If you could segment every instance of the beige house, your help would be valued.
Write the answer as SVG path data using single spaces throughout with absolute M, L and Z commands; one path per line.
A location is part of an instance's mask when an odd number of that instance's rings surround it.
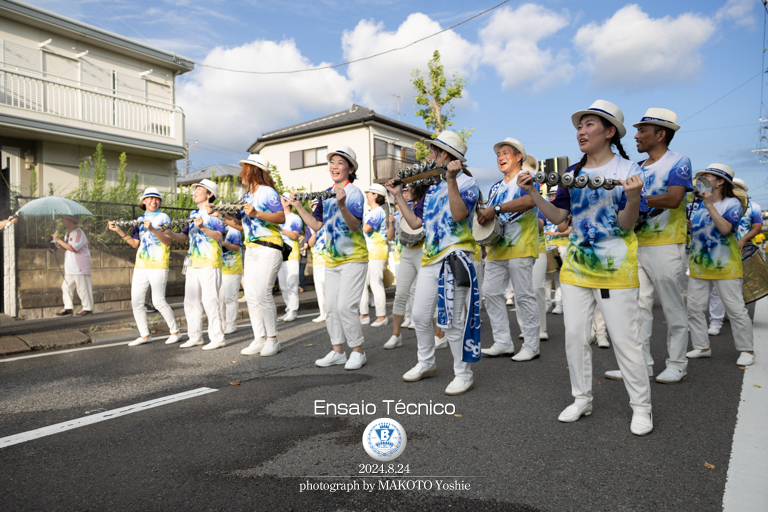
M 176 160 L 184 158 L 184 113 L 175 103 L 175 76 L 193 70 L 193 62 L 185 58 L 19 1 L 0 0 L 0 133 L 4 168 L 10 157 L 10 186 L 27 196 L 30 188 L 31 169 L 35 169 L 38 179 L 38 193 L 45 193 L 50 182 L 60 195 L 76 186 L 79 164 L 93 153 L 98 142 L 103 145 L 110 172 L 116 173 L 119 153 L 128 153 L 128 171 L 140 173 L 140 186 L 152 185 L 162 189 L 174 189 L 176 177 Z
M 359 166 L 356 185 L 364 191 L 373 183 L 383 183 L 394 177 L 397 169 L 413 164 L 415 160 L 414 144 L 421 139 L 432 137 L 430 132 L 382 115 L 358 105 L 353 105 L 350 109 L 292 126 L 263 134 L 248 150 L 252 153 L 258 153 L 266 157 L 278 170 L 285 187 L 296 188 L 302 187 L 314 191 L 325 189 L 331 185 L 326 158 L 327 153 L 334 145 L 341 144 L 351 147 L 356 153 Z

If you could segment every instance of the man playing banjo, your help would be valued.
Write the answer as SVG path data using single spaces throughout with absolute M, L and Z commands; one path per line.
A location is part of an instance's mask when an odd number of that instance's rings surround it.
M 483 226 L 498 220 L 502 228 L 502 234 L 496 242 L 488 247 L 484 292 L 487 310 L 493 333 L 494 344 L 489 349 L 482 349 L 482 355 L 495 356 L 515 353 L 505 303 L 504 288 L 510 279 L 515 293 L 516 315 L 522 319 L 524 342 L 520 351 L 512 359 L 516 361 L 528 361 L 540 356 L 540 318 L 532 280 L 533 266 L 539 254 L 538 225 L 537 210 L 531 197 L 517 185 L 517 177 L 526 158 L 524 146 L 516 139 L 508 138 L 494 146 L 499 169 L 505 177 L 492 187 L 489 193 L 488 207 L 478 213 L 478 222 Z

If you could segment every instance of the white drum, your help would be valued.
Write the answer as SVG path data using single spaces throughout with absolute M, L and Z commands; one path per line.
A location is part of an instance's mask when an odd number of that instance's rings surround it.
M 422 242 L 425 238 L 423 227 L 415 230 L 406 222 L 405 218 L 401 218 L 397 230 L 397 236 L 400 243 L 405 247 L 411 248 Z
M 484 226 L 479 223 L 477 214 L 476 214 L 473 221 L 473 226 L 472 233 L 477 244 L 483 246 L 489 246 L 493 245 L 502 237 L 503 229 L 498 217 L 495 217 Z

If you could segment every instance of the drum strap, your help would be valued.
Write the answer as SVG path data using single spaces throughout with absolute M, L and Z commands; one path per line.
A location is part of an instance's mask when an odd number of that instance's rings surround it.
M 457 285 L 452 267 L 463 267 L 462 272 L 469 273 L 470 283 L 470 304 L 463 333 L 462 352 L 462 361 L 471 363 L 479 361 L 481 356 L 480 343 L 480 319 L 479 312 L 480 299 L 478 287 L 478 282 L 473 263 L 464 251 L 457 251 L 448 255 L 442 264 L 438 280 L 438 311 L 437 326 L 444 328 L 449 328 L 453 327 L 454 292 Z M 465 307 L 465 304 L 458 304 L 457 307 Z

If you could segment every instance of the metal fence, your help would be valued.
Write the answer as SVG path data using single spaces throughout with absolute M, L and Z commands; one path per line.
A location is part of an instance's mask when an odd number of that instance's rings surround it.
M 86 234 L 91 247 L 102 246 L 121 247 L 127 247 L 117 234 L 109 230 L 107 225 L 110 220 L 134 220 L 144 213 L 138 204 L 130 204 L 88 201 L 76 201 L 93 213 L 93 216 L 81 216 L 79 225 Z M 35 248 L 51 247 L 52 234 L 58 230 L 59 235 L 63 235 L 60 218 L 47 216 L 43 217 L 21 217 L 16 230 L 16 242 L 18 247 Z M 189 217 L 193 209 L 168 207 L 160 209 L 173 220 Z M 16 196 L 14 211 L 37 197 Z M 184 245 L 173 242 L 172 248 L 185 248 Z M 126 227 L 122 230 L 130 235 L 132 228 Z M 181 231 L 181 227 L 176 227 L 174 231 Z

